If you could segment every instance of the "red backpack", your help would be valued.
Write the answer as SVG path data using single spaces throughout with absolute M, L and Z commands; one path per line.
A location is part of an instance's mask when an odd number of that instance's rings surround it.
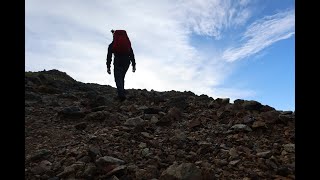
M 114 34 L 113 35 L 113 45 L 112 47 L 113 53 L 118 54 L 129 54 L 131 50 L 131 43 L 127 34 L 125 30 L 115 30 Z

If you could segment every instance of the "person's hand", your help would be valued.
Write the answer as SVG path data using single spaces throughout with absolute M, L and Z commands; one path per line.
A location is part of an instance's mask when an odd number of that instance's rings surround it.
M 135 72 L 136 71 L 136 67 L 134 65 L 132 68 L 132 72 Z
M 111 74 L 111 72 L 110 68 L 107 68 L 108 75 L 109 74 Z

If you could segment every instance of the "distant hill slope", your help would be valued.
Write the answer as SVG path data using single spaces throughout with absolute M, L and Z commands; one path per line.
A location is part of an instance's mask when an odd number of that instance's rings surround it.
M 214 99 L 205 95 L 198 96 L 189 91 L 182 92 L 174 91 L 161 92 L 138 89 L 126 89 L 128 99 L 120 103 L 116 98 L 116 90 L 112 86 L 78 82 L 65 73 L 57 70 L 36 72 L 25 72 L 25 81 L 25 179 L 117 179 L 174 179 L 178 180 L 201 179 L 279 179 L 295 179 L 295 113 L 290 111 L 278 111 L 271 107 L 258 102 L 238 99 L 231 103 L 226 99 Z

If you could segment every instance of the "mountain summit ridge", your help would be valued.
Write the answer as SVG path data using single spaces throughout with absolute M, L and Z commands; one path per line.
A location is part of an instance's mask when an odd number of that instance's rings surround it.
M 281 111 L 253 100 L 246 100 L 238 99 L 231 103 L 229 98 L 213 98 L 206 95 L 197 95 L 189 91 L 180 92 L 175 90 L 160 92 L 143 89 L 126 89 L 128 99 L 121 103 L 116 98 L 116 88 L 106 85 L 101 85 L 93 83 L 84 83 L 77 81 L 65 73 L 55 69 L 50 71 L 25 72 L 25 175 L 26 179 L 142 179 L 256 179 L 273 179 L 280 178 L 295 179 L 295 112 L 289 111 Z

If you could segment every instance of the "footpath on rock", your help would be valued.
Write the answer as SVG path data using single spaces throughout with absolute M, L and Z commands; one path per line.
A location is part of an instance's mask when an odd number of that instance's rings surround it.
M 198 96 L 189 91 L 182 92 L 172 91 L 160 92 L 141 89 L 126 89 L 128 99 L 120 103 L 116 98 L 116 89 L 108 85 L 78 82 L 65 73 L 57 70 L 35 72 L 25 72 L 25 179 L 32 180 L 38 179 L 61 180 L 73 179 L 84 180 L 95 180 L 99 179 L 114 180 L 187 180 L 236 179 L 244 180 L 267 179 L 295 179 L 295 114 L 291 111 L 280 111 L 256 101 L 237 99 L 232 104 L 228 98 L 220 98 L 214 99 L 205 95 Z

